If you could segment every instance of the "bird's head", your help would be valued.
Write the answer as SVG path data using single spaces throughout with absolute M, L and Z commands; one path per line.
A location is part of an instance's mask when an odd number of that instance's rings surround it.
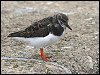
M 54 16 L 60 25 L 65 28 L 67 27 L 71 30 L 72 30 L 70 26 L 68 24 L 68 18 L 65 14 L 59 13 L 55 15 Z

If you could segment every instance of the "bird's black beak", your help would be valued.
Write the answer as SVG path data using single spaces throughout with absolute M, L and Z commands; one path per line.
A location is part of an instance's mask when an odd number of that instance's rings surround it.
M 71 30 L 73 29 L 67 24 L 67 27 Z
M 72 29 L 68 24 L 67 22 L 66 27 L 68 27 L 71 31 Z

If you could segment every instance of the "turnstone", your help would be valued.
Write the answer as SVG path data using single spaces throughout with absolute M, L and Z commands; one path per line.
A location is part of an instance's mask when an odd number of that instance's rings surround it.
M 70 26 L 68 24 L 68 18 L 65 14 L 59 13 L 52 16 L 50 16 L 48 17 L 43 19 L 36 22 L 35 22 L 24 30 L 9 34 L 8 37 L 14 37 L 20 40 L 22 40 L 29 43 L 35 48 L 40 48 L 40 54 L 42 59 L 46 61 L 48 61 L 48 57 L 46 55 L 43 50 L 43 47 L 50 45 L 60 40 L 64 35 L 66 27 L 67 27 L 71 30 L 72 30 Z

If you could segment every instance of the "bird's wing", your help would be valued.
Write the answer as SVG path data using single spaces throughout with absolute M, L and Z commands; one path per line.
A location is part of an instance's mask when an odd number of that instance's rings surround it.
M 24 30 L 23 31 L 19 31 L 14 33 L 9 34 L 9 37 L 27 37 L 25 38 L 34 37 L 43 37 L 49 34 L 49 29 L 50 25 L 49 27 L 50 23 L 50 17 L 46 18 L 45 18 L 37 22 L 35 22 Z

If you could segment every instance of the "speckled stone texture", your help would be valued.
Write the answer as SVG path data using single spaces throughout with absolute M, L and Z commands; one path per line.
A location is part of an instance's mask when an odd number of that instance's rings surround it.
M 2 1 L 1 4 L 1 73 L 4 74 L 99 74 L 99 2 L 97 1 L 44 1 L 26 1 Z M 52 56 L 52 58 L 50 58 L 50 62 L 46 62 L 41 59 L 39 54 L 39 50 L 35 50 L 28 44 L 21 41 L 16 40 L 12 38 L 8 38 L 7 35 L 12 32 L 14 32 L 25 29 L 27 27 L 33 23 L 35 21 L 37 21 L 45 17 L 47 17 L 56 13 L 60 13 L 58 12 L 68 15 L 69 19 L 69 24 L 73 30 L 71 31 L 68 29 L 66 29 L 66 33 L 64 38 L 56 43 L 52 45 L 45 48 L 44 49 L 44 50 L 48 56 Z

